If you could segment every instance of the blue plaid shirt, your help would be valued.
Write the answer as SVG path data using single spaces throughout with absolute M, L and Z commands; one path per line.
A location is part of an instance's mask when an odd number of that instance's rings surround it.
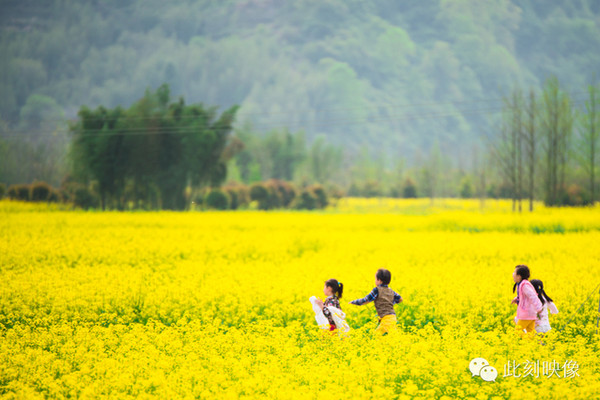
M 379 287 L 375 287 L 367 296 L 361 299 L 354 300 L 350 302 L 351 304 L 358 305 L 362 305 L 373 301 L 377 298 L 379 293 L 378 288 Z M 398 304 L 403 299 L 400 295 L 395 292 L 394 293 L 394 297 L 393 304 Z M 383 287 L 389 287 L 386 285 L 380 285 Z

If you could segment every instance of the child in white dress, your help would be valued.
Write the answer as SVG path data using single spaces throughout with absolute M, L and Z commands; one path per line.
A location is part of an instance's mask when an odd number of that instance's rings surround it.
M 549 313 L 553 314 L 557 314 L 558 310 L 552 299 L 544 292 L 543 281 L 535 279 L 530 281 L 537 293 L 539 298 L 543 305 L 543 308 L 539 315 L 539 319 L 536 319 L 535 328 L 537 333 L 545 333 L 552 329 L 549 322 Z
M 330 279 L 325 282 L 323 292 L 327 297 L 325 301 L 312 296 L 309 300 L 311 303 L 317 323 L 321 329 L 326 329 L 331 331 L 338 330 L 341 332 L 348 332 L 350 328 L 349 327 L 345 320 L 346 315 L 341 309 L 339 301 L 343 293 L 343 284 L 335 279 Z

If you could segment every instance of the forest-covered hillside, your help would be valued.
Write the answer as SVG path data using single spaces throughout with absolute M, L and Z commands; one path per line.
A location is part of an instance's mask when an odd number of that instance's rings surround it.
M 372 158 L 384 153 L 388 160 L 403 156 L 409 164 L 436 144 L 453 160 L 470 159 L 474 144 L 497 133 L 497 121 L 503 106 L 502 97 L 516 87 L 540 89 L 546 78 L 555 75 L 577 105 L 587 96 L 585 92 L 600 64 L 600 2 L 589 0 L 548 1 L 538 0 L 459 1 L 265 0 L 0 0 L 0 117 L 6 141 L 20 135 L 55 135 L 55 120 L 75 118 L 80 106 L 129 106 L 149 88 L 153 90 L 167 82 L 174 96 L 182 95 L 188 102 L 219 106 L 221 110 L 240 104 L 235 124 L 259 135 L 275 130 L 303 131 L 309 144 L 322 134 L 329 144 L 343 147 L 345 155 L 357 155 L 367 149 Z

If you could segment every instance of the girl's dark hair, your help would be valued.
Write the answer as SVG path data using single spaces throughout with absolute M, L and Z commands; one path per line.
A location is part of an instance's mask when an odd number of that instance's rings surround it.
M 331 288 L 332 288 L 334 294 L 337 298 L 341 298 L 343 293 L 343 284 L 335 279 L 328 279 L 330 280 L 325 281 L 325 285 Z
M 380 280 L 383 284 L 387 285 L 390 283 L 391 279 L 391 273 L 389 270 L 385 269 L 378 269 L 376 273 L 376 278 Z
M 553 301 L 545 292 L 543 287 L 543 283 L 542 281 L 537 279 L 534 279 L 530 281 L 533 286 L 535 289 L 542 304 L 545 304 L 546 301 L 550 302 L 554 302 Z
M 521 276 L 522 280 L 528 280 L 530 276 L 530 271 L 528 267 L 529 266 L 524 265 L 520 264 L 522 265 L 518 265 L 515 267 L 517 275 Z M 516 282 L 513 287 L 513 293 L 514 293 L 517 286 Z

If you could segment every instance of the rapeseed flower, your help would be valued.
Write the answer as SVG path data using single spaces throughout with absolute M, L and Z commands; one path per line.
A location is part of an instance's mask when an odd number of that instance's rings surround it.
M 426 200 L 341 200 L 338 208 L 316 213 L 303 212 L 95 213 L 0 201 L 0 395 L 6 398 L 272 398 L 276 399 L 365 398 L 541 398 L 593 398 L 600 388 L 600 344 L 596 329 L 598 294 L 585 301 L 600 279 L 600 260 L 596 251 L 600 238 L 600 209 L 547 209 L 538 204 L 534 213 L 512 214 L 508 202 L 490 201 L 483 211 L 477 201 L 437 200 L 432 208 Z M 533 278 L 540 278 L 561 312 L 550 319 L 553 331 L 534 340 L 517 340 L 514 333 L 511 272 L 517 263 L 529 264 Z M 396 309 L 399 330 L 381 338 L 373 334 L 378 321 L 372 306 L 352 307 L 345 301 L 365 296 L 372 288 L 374 272 L 383 266 L 393 272 L 390 286 L 405 299 Z M 334 277 L 344 282 L 345 292 L 341 303 L 352 330 L 345 336 L 321 332 L 317 327 L 307 297 L 320 294 L 324 280 Z M 482 356 L 499 372 L 495 382 L 487 382 L 469 372 L 469 360 Z M 545 370 L 559 366 L 550 378 Z

